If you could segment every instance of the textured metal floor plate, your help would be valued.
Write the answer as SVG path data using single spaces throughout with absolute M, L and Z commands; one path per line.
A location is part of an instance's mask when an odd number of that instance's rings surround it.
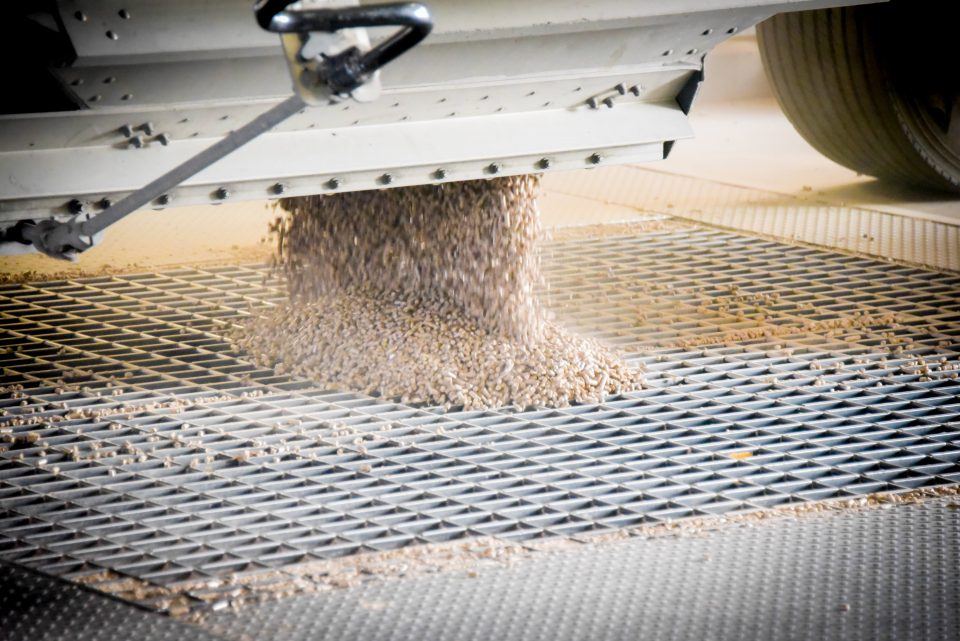
M 195 627 L 123 602 L 82 587 L 16 566 L 0 562 L 0 636 L 6 641 L 211 641 L 219 638 Z
M 0 354 L 4 383 L 0 472 L 0 559 L 70 578 L 157 608 L 201 607 L 208 601 L 197 585 L 221 586 L 225 577 L 251 575 L 304 562 L 483 535 L 518 541 L 551 536 L 578 537 L 605 530 L 814 500 L 960 483 L 960 274 L 929 271 L 710 230 L 674 229 L 659 229 L 557 241 L 549 253 L 550 296 L 562 319 L 618 346 L 650 369 L 648 389 L 609 398 L 601 404 L 560 409 L 513 408 L 476 412 L 444 411 L 316 387 L 251 365 L 228 348 L 220 334 L 237 317 L 280 296 L 261 269 L 237 267 L 0 286 Z
M 215 613 L 204 620 L 202 627 L 228 639 L 282 639 L 286 641 L 417 641 L 425 639 L 452 641 L 624 641 L 955 641 L 960 627 L 960 507 L 955 498 L 887 509 L 780 520 L 749 528 L 727 528 L 701 535 L 629 540 L 538 556 L 509 566 L 492 564 L 472 572 L 450 572 L 390 582 L 376 582 L 323 594 L 304 595 Z

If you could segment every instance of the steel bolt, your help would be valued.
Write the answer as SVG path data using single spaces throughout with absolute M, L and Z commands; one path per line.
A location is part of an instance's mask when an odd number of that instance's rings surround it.
M 602 163 L 603 157 L 598 153 L 594 153 L 588 157 L 588 162 L 595 165 Z
M 119 128 L 119 132 L 125 137 L 128 138 L 133 135 L 133 131 L 132 127 L 128 124 L 124 124 Z
M 118 36 L 114 31 L 110 30 L 108 30 L 105 34 L 108 39 L 115 40 L 113 41 L 118 40 Z
M 614 104 L 614 101 L 612 97 L 605 97 L 602 102 L 605 106 L 609 108 L 613 108 Z
M 545 170 L 550 168 L 551 162 L 549 158 L 541 158 L 537 164 L 539 168 Z
M 626 86 L 622 83 L 620 83 L 615 86 L 616 91 L 621 95 L 625 95 L 626 91 Z
M 379 179 L 380 184 L 388 185 L 393 182 L 393 177 L 390 173 L 384 173 Z
M 125 9 L 120 9 L 118 13 L 119 17 L 125 20 L 127 20 L 131 18 L 131 14 Z
M 341 184 L 340 180 L 337 178 L 332 178 L 327 181 L 326 185 L 329 189 L 334 190 L 338 189 Z
M 598 103 L 596 99 L 594 97 L 590 97 L 586 102 L 586 103 L 591 109 L 595 109 L 598 107 Z
M 84 203 L 78 199 L 73 199 L 68 202 L 67 207 L 69 212 L 73 214 L 78 214 L 84 212 Z
M 168 205 L 171 201 L 171 197 L 167 194 L 162 194 L 157 197 L 156 201 L 158 205 L 164 206 Z
M 144 123 L 139 128 L 148 135 L 153 135 L 155 131 L 155 127 L 154 127 L 153 123 L 148 121 Z
M 88 19 L 86 15 L 81 11 L 76 11 L 74 14 L 75 19 L 81 22 L 86 22 Z
M 168 145 L 172 141 L 167 133 L 162 133 L 157 136 L 156 140 L 164 146 Z
M 144 146 L 144 142 L 142 136 L 133 136 L 128 141 L 129 145 L 136 148 L 140 148 Z
M 102 197 L 98 203 L 101 209 L 108 209 L 112 204 L 112 200 L 107 197 Z
M 434 178 L 438 180 L 444 180 L 447 176 L 447 171 L 442 168 L 438 168 L 434 173 Z
M 489 164 L 486 169 L 488 173 L 493 174 L 498 174 L 501 169 L 501 165 L 495 162 Z
M 222 200 L 229 198 L 230 194 L 228 189 L 224 187 L 219 187 L 214 194 L 217 199 Z
M 635 96 L 639 96 L 641 91 L 641 88 L 637 85 L 635 85 L 631 87 L 629 91 Z

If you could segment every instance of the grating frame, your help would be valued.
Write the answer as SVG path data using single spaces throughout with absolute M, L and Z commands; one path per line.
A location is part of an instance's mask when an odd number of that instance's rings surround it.
M 603 403 L 554 409 L 512 407 L 481 411 L 409 406 L 389 399 L 326 389 L 255 366 L 231 349 L 222 334 L 244 316 L 284 298 L 263 267 L 224 267 L 0 285 L 0 365 L 3 369 L 0 431 L 0 559 L 86 584 L 171 613 L 208 603 L 197 587 L 310 562 L 480 536 L 518 542 L 554 537 L 579 537 L 631 527 L 815 501 L 960 483 L 960 275 L 708 229 L 668 223 L 650 229 L 558 240 L 547 246 L 548 300 L 564 322 L 614 345 L 649 371 L 647 388 L 606 398 Z

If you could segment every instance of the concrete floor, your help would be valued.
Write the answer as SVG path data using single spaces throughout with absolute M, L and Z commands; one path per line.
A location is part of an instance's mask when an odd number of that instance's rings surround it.
M 902 189 L 852 172 L 821 156 L 794 131 L 772 97 L 761 67 L 753 33 L 749 30 L 721 46 L 707 58 L 707 79 L 691 116 L 696 138 L 678 143 L 667 161 L 643 166 L 617 167 L 547 174 L 542 209 L 546 228 L 637 220 L 655 213 L 691 218 L 707 224 L 739 229 L 946 268 L 960 269 L 960 199 Z M 0 273 L 31 271 L 46 274 L 72 269 L 89 273 L 120 268 L 143 269 L 186 263 L 257 262 L 269 256 L 269 246 L 262 241 L 275 214 L 267 203 L 252 202 L 218 206 L 191 207 L 139 212 L 109 231 L 106 243 L 86 253 L 73 266 L 36 255 L 3 258 Z

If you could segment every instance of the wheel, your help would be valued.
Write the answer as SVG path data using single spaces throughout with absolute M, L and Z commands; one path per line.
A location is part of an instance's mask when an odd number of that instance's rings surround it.
M 825 156 L 857 172 L 908 185 L 960 192 L 960 75 L 953 64 L 956 25 L 960 19 L 960 3 L 895 0 L 891 3 L 781 14 L 757 26 L 758 39 L 763 64 L 779 104 L 800 134 Z

